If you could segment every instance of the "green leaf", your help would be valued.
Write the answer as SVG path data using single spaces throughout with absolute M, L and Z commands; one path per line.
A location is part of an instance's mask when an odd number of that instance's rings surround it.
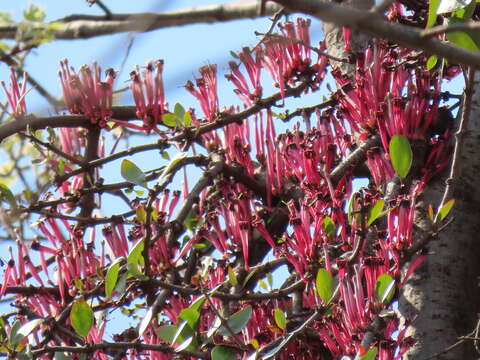
M 369 207 L 368 217 L 367 222 L 367 226 L 370 226 L 375 220 L 379 218 L 382 213 L 385 201 L 383 199 L 379 199 L 373 204 L 374 205 Z
M 357 192 L 353 192 L 349 200 L 348 207 L 348 212 L 347 212 L 349 224 L 352 220 L 352 215 L 355 211 L 355 201 L 358 194 Z
M 162 116 L 162 121 L 166 126 L 171 127 L 175 127 L 179 125 L 179 122 L 176 115 L 171 113 L 167 113 Z
M 71 324 L 79 336 L 86 337 L 93 325 L 94 320 L 94 316 L 93 311 L 90 306 L 86 301 L 82 300 L 76 300 L 73 305 L 70 314 L 70 318 Z
M 431 27 L 435 24 L 437 17 L 438 12 L 438 8 L 440 4 L 440 0 L 430 0 L 429 3 L 428 16 L 426 28 L 430 28 Z
M 364 354 L 360 359 L 361 360 L 374 360 L 376 356 L 378 351 L 377 347 L 373 347 L 369 349 L 369 351 Z
M 221 345 L 217 345 L 216 347 L 215 345 L 211 351 L 211 359 L 214 360 L 236 360 L 237 358 L 236 356 L 237 352 L 233 348 Z
M 157 331 L 157 335 L 163 340 L 167 342 L 172 343 L 174 338 L 177 331 L 177 326 L 175 325 L 165 325 L 160 327 Z
M 185 127 L 189 127 L 191 125 L 192 117 L 190 112 L 185 112 L 184 117 L 184 125 Z
M 383 303 L 388 304 L 394 296 L 395 290 L 395 280 L 388 274 L 385 273 L 380 275 L 377 279 L 376 284 L 376 293 L 379 300 Z
M 235 334 L 239 333 L 246 325 L 250 319 L 252 314 L 252 306 L 248 306 L 232 315 L 228 318 L 227 323 L 231 331 Z M 230 332 L 222 325 L 218 330 L 218 334 L 222 336 L 231 336 Z
M 5 185 L 4 184 L 0 184 L 0 201 L 7 201 L 10 205 L 12 208 L 16 208 L 16 206 L 17 206 L 15 197 L 9 188 Z
M 281 309 L 277 308 L 274 311 L 274 316 L 276 325 L 281 329 L 284 330 L 286 329 L 286 317 L 284 313 Z
M 131 183 L 145 187 L 147 187 L 146 178 L 144 173 L 131 161 L 127 159 L 124 159 L 121 164 L 121 176 L 126 180 Z
M 170 160 L 170 156 L 167 151 L 162 150 L 160 153 L 162 158 L 166 160 Z
M 473 0 L 440 0 L 436 13 L 439 14 L 443 14 L 453 12 L 460 9 L 467 7 L 472 1 Z
M 438 57 L 434 55 L 433 55 L 428 58 L 426 65 L 427 70 L 430 70 L 434 68 L 437 63 L 438 59 Z
M 172 344 L 181 344 L 183 343 L 195 334 L 194 330 L 190 327 L 186 321 L 182 320 L 178 326 L 175 334 L 172 341 Z
M 446 34 L 447 39 L 454 44 L 459 47 L 472 51 L 476 52 L 480 50 L 479 48 L 472 37 L 466 32 L 450 32 Z
M 176 103 L 174 107 L 174 113 L 176 116 L 179 121 L 180 119 L 181 124 L 179 125 L 183 125 L 185 113 L 185 109 L 183 107 L 180 103 Z
M 271 289 L 273 286 L 273 277 L 272 273 L 268 272 L 266 275 L 268 284 Z
M 153 316 L 154 306 L 150 306 L 150 307 L 144 317 L 140 323 L 138 330 L 139 336 L 141 337 L 147 328 L 150 323 Z
M 324 230 L 326 234 L 329 238 L 333 238 L 336 234 L 336 227 L 334 221 L 328 216 L 326 216 L 323 221 L 322 225 Z
M 206 301 L 206 297 L 207 296 L 203 295 L 199 297 L 188 307 L 195 310 L 198 312 L 205 302 Z
M 45 13 L 44 9 L 41 8 L 31 2 L 30 1 L 29 6 L 27 9 L 23 11 L 23 15 L 25 20 L 35 22 L 40 22 L 44 20 L 45 18 Z
M 186 338 L 182 343 L 175 348 L 175 352 L 180 352 L 184 350 L 187 350 L 188 348 L 192 348 L 192 343 L 195 337 L 191 336 L 187 338 Z
M 440 221 L 442 221 L 448 215 L 452 208 L 456 200 L 452 199 L 445 203 L 439 211 Z
M 333 278 L 331 274 L 325 269 L 321 268 L 317 273 L 316 282 L 317 291 L 324 304 L 327 305 L 331 299 L 333 292 Z
M 227 269 L 228 275 L 228 279 L 229 283 L 233 286 L 237 286 L 238 285 L 238 281 L 234 271 L 231 266 L 228 266 Z
M 105 296 L 109 298 L 111 298 L 114 290 L 117 284 L 120 266 L 121 261 L 125 258 L 121 257 L 115 260 L 109 267 L 106 274 L 105 279 Z
M 196 330 L 198 326 L 200 317 L 200 313 L 196 310 L 192 308 L 189 307 L 181 310 L 179 316 L 182 320 L 185 320 L 192 329 Z
M 163 172 L 162 173 L 162 178 L 163 178 L 168 175 L 173 168 L 182 160 L 186 157 L 187 157 L 188 153 L 186 152 L 181 152 L 175 156 L 165 168 Z
M 406 177 L 410 170 L 412 163 L 413 156 L 411 147 L 409 141 L 405 136 L 399 135 L 394 135 L 390 141 L 389 149 L 391 160 L 392 165 L 395 171 L 402 179 Z
M 144 239 L 142 238 L 136 243 L 130 251 L 130 252 L 127 258 L 127 263 L 138 265 L 143 265 L 144 261 L 142 253 L 144 249 Z
M 34 319 L 22 325 L 19 329 L 17 333 L 18 334 L 22 335 L 24 337 L 28 336 L 36 328 L 42 323 L 46 320 L 42 319 Z
M 197 212 L 192 209 L 193 210 L 190 210 L 185 220 L 184 219 L 184 224 L 185 228 L 191 232 L 192 232 L 202 224 L 202 223 L 201 219 L 197 216 Z
M 148 278 L 143 274 L 140 268 L 141 265 L 144 265 L 143 248 L 144 250 L 144 239 L 140 239 L 131 250 L 127 258 L 127 269 L 130 274 L 137 278 L 141 280 L 144 280 Z

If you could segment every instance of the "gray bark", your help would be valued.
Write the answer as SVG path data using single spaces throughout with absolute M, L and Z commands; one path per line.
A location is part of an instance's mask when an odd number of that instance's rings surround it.
M 474 359 L 479 357 L 474 348 L 472 340 L 466 340 L 460 345 L 446 352 L 439 354 L 458 341 L 458 337 L 467 335 L 474 329 L 479 309 L 480 289 L 478 285 L 478 276 L 480 272 L 480 254 L 478 250 L 480 229 L 480 189 L 476 178 L 480 167 L 480 91 L 479 87 L 480 77 L 477 71 L 475 81 L 472 108 L 466 134 L 464 136 L 463 149 L 460 159 L 460 176 L 453 180 L 455 205 L 450 216 L 454 216 L 454 221 L 444 230 L 427 247 L 429 254 L 425 262 L 416 272 L 404 288 L 399 304 L 399 310 L 405 319 L 416 319 L 409 328 L 408 335 L 413 336 L 417 342 L 404 358 L 411 360 L 422 360 L 438 354 L 434 359 Z M 428 185 L 419 208 L 439 204 L 445 189 L 445 176 Z M 417 211 L 416 224 L 421 231 L 428 231 L 429 223 L 420 211 Z

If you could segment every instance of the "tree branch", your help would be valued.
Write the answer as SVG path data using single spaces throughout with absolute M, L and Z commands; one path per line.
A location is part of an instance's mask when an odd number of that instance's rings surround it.
M 248 2 L 241 2 L 229 3 L 158 13 L 112 14 L 107 18 L 103 15 L 73 15 L 44 24 L 36 24 L 37 28 L 46 27 L 53 23 L 63 25 L 60 29 L 52 30 L 56 39 L 84 39 L 104 35 L 135 31 L 136 32 L 145 32 L 163 28 L 203 23 L 213 23 L 250 18 L 256 18 L 260 16 L 258 9 L 258 0 Z M 20 24 L 8 24 L 0 26 L 0 38 L 7 39 L 15 39 Z M 271 16 L 280 9 L 279 5 L 268 3 L 263 16 Z
M 433 38 L 426 39 L 421 30 L 413 27 L 387 21 L 384 16 L 375 12 L 365 11 L 339 5 L 333 2 L 326 2 L 315 0 L 276 0 L 274 1 L 294 11 L 300 12 L 314 16 L 323 21 L 349 27 L 355 30 L 359 30 L 373 35 L 379 38 L 386 39 L 393 41 L 408 48 L 421 50 L 426 52 L 446 59 L 455 64 L 463 64 L 475 67 L 480 63 L 480 54 L 469 51 Z

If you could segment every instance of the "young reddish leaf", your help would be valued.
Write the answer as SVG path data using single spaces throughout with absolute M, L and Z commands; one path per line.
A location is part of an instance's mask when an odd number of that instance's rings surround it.
M 413 156 L 411 147 L 409 141 L 405 136 L 399 135 L 394 135 L 390 141 L 389 147 L 389 151 L 392 165 L 395 171 L 402 179 L 406 177 L 410 170 L 412 162 Z
M 429 204 L 427 210 L 427 214 L 429 219 L 432 221 L 434 220 L 433 208 L 431 204 Z
M 452 199 L 445 203 L 439 211 L 440 221 L 442 221 L 448 215 L 452 208 L 456 200 Z
M 123 159 L 123 160 L 121 164 L 121 176 L 126 180 L 131 183 L 145 187 L 147 187 L 145 174 L 131 161 L 127 159 Z
M 286 328 L 286 318 L 284 313 L 281 309 L 277 308 L 274 311 L 274 316 L 276 324 L 280 329 L 285 330 Z
M 327 305 L 331 299 L 333 292 L 333 278 L 331 274 L 327 270 L 322 268 L 318 271 L 316 279 L 316 283 L 317 291 L 324 304 Z
M 252 314 L 252 306 L 248 306 L 230 316 L 227 321 L 228 326 L 233 333 L 236 334 L 240 332 L 246 325 L 250 319 Z M 218 334 L 222 336 L 231 336 L 230 331 L 226 327 L 222 326 L 218 329 Z
M 71 309 L 70 316 L 71 325 L 80 336 L 86 337 L 93 325 L 94 317 L 93 311 L 90 306 L 86 301 L 82 300 L 76 300 L 73 305 Z
M 237 352 L 231 347 L 221 345 L 217 345 L 216 347 L 215 345 L 211 351 L 211 359 L 214 360 L 236 360 L 237 358 L 236 356 Z
M 393 297 L 395 290 L 395 280 L 388 274 L 385 273 L 380 275 L 377 279 L 376 284 L 376 293 L 379 300 L 383 303 L 389 303 Z

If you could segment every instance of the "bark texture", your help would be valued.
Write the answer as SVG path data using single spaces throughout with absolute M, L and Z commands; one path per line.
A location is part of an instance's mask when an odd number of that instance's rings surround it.
M 327 49 L 327 53 L 332 56 L 346 60 L 350 58 L 351 60 L 353 54 L 364 50 L 371 36 L 367 35 L 364 33 L 358 32 L 352 33 L 351 42 L 352 53 L 345 52 L 345 43 L 343 31 L 343 27 L 332 23 L 325 22 L 323 28 Z M 344 4 L 360 10 L 370 10 L 376 3 L 372 0 L 349 0 Z M 330 62 L 333 68 L 340 68 L 343 74 L 353 75 L 356 65 L 332 60 Z
M 460 345 L 448 351 L 445 349 L 458 341 L 458 337 L 468 335 L 475 327 L 479 309 L 480 289 L 478 285 L 478 276 L 480 272 L 480 253 L 478 249 L 480 229 L 480 191 L 477 178 L 480 171 L 480 77 L 478 71 L 475 78 L 472 110 L 464 138 L 460 161 L 460 173 L 458 178 L 453 179 L 455 204 L 451 214 L 454 218 L 453 222 L 435 239 L 429 243 L 427 248 L 429 255 L 424 263 L 416 272 L 404 288 L 399 304 L 399 310 L 406 321 L 415 319 L 408 331 L 408 335 L 414 336 L 416 342 L 404 359 L 421 360 L 434 356 L 435 359 L 474 359 L 479 357 L 474 348 L 472 340 L 466 340 Z M 431 203 L 434 207 L 439 204 L 445 189 L 445 177 L 430 184 L 424 193 L 417 212 L 416 223 L 420 232 L 429 230 L 429 222 L 423 215 L 423 210 Z

